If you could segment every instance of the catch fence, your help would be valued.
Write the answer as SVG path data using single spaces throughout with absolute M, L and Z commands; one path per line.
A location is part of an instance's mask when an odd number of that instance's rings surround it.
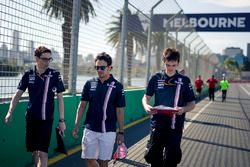
M 148 79 L 151 74 L 162 69 L 161 54 L 164 48 L 169 47 L 175 47 L 180 51 L 182 57 L 179 70 L 184 68 L 187 74 L 193 81 L 199 73 L 203 78 L 207 78 L 214 73 L 220 74 L 221 66 L 218 59 L 193 28 L 186 28 L 189 24 L 183 10 L 175 0 L 123 0 L 91 0 L 87 1 L 83 0 L 55 0 L 51 1 L 45 0 L 2 0 L 0 3 L 0 97 L 2 102 L 9 99 L 14 93 L 24 71 L 34 67 L 35 64 L 34 53 L 35 48 L 42 45 L 51 49 L 53 54 L 53 62 L 51 62 L 51 67 L 57 69 L 62 74 L 67 91 L 65 92 L 71 94 L 80 93 L 86 80 L 96 76 L 96 72 L 94 68 L 94 59 L 97 54 L 101 52 L 105 52 L 111 55 L 113 59 L 113 65 L 112 74 L 124 84 L 125 88 L 136 87 L 144 87 Z M 171 25 L 176 24 L 172 19 L 178 17 L 184 24 L 177 29 L 171 29 Z

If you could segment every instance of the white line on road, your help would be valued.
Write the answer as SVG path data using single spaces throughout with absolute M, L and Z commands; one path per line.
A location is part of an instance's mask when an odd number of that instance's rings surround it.
M 186 129 L 191 125 L 192 121 L 196 119 L 200 114 L 202 112 L 213 102 L 211 100 L 210 102 L 206 104 L 203 108 L 199 110 L 197 114 L 193 117 L 191 119 L 189 122 L 185 123 L 184 127 L 184 131 L 183 131 L 184 133 Z
M 250 94 L 241 84 L 240 86 L 247 95 L 250 96 Z
M 194 118 L 193 116 L 190 121 L 186 123 L 185 122 L 183 133 L 184 133 L 187 128 L 192 124 L 192 121 L 196 119 L 201 113 L 202 112 L 213 102 L 211 100 L 210 102 L 206 104 L 203 108 L 202 107 L 195 116 L 194 114 Z M 219 95 L 220 97 L 220 91 L 216 96 L 216 100 L 218 97 Z

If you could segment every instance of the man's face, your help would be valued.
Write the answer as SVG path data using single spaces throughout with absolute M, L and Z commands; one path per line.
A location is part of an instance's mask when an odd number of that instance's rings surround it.
M 103 78 L 108 77 L 109 73 L 110 69 L 111 71 L 111 66 L 107 66 L 107 62 L 106 62 L 102 60 L 97 60 L 95 63 L 95 68 L 99 77 L 99 78 Z
M 36 58 L 37 65 L 39 68 L 46 69 L 48 68 L 51 61 L 53 60 L 51 56 L 51 53 L 44 53 L 39 56 L 41 57 L 36 57 Z
M 176 61 L 166 61 L 165 64 L 165 70 L 168 76 L 171 76 L 175 74 L 176 72 L 176 70 L 178 66 L 178 62 Z

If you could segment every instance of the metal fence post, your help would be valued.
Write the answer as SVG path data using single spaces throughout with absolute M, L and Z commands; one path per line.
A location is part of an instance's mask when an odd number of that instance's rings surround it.
M 81 0 L 75 0 L 73 1 L 72 24 L 71 43 L 70 57 L 69 76 L 69 93 L 72 95 L 76 95 L 76 88 L 77 70 L 77 66 L 78 50 L 78 46 L 79 30 L 80 14 Z
M 151 51 L 151 35 L 152 27 L 153 15 L 153 11 L 156 6 L 160 4 L 163 0 L 160 0 L 151 8 L 150 13 L 150 22 L 148 31 L 147 46 L 148 51 L 147 54 L 147 62 L 146 71 L 147 69 L 146 78 L 146 85 L 149 79 L 150 74 L 150 70 L 151 66 L 150 68 Z
M 120 52 L 120 61 L 119 76 L 119 80 L 123 85 L 124 83 L 124 66 L 125 50 L 125 43 L 127 36 L 127 20 L 128 4 L 128 0 L 124 0 L 124 6 L 123 10 L 122 25 L 120 39 L 120 50 L 119 48 Z
M 191 34 L 195 31 L 191 31 L 186 37 L 185 35 L 184 41 L 184 45 L 182 53 L 183 54 L 182 56 L 182 60 L 181 64 L 182 62 L 182 66 L 186 71 L 187 66 L 185 65 L 187 57 L 186 44 L 186 40 L 190 35 L 191 37 Z

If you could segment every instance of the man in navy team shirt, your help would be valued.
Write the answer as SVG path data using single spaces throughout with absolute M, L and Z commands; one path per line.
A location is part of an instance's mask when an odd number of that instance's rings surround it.
M 95 60 L 95 68 L 99 76 L 87 81 L 84 86 L 82 93 L 81 101 L 78 106 L 75 124 L 72 134 L 75 137 L 77 137 L 78 130 L 80 122 L 84 114 L 87 103 L 89 105 L 86 115 L 86 119 L 84 123 L 84 128 L 82 142 L 82 153 L 81 157 L 86 160 L 87 167 L 97 166 L 104 167 L 108 167 L 108 162 L 111 158 L 116 137 L 118 144 L 122 144 L 124 141 L 124 116 L 125 98 L 124 94 L 123 85 L 114 78 L 110 72 L 112 68 L 112 60 L 110 56 L 104 52 L 99 54 L 98 54 Z M 116 135 L 116 126 L 117 120 L 119 130 L 117 136 Z
M 12 114 L 23 93 L 28 87 L 29 97 L 29 101 L 25 115 L 26 119 L 26 143 L 27 151 L 32 153 L 33 157 L 35 161 L 35 166 L 43 167 L 47 167 L 48 157 L 48 149 L 50 142 L 51 137 L 53 120 L 54 110 L 54 99 L 55 93 L 57 96 L 59 112 L 59 127 L 63 133 L 66 128 L 64 120 L 64 107 L 63 96 L 64 86 L 59 72 L 58 72 L 53 69 L 49 68 L 49 63 L 53 60 L 51 56 L 51 50 L 43 46 L 39 46 L 35 51 L 35 58 L 36 64 L 34 68 L 29 70 L 25 72 L 17 88 L 18 89 L 11 101 L 9 109 L 7 114 L 5 118 L 5 122 L 9 125 L 12 119 Z
M 192 86 L 188 77 L 181 74 L 177 72 L 177 68 L 179 63 L 180 57 L 179 52 L 174 49 L 168 48 L 163 51 L 162 59 L 165 66 L 165 70 L 152 76 L 148 83 L 145 94 L 142 99 L 143 106 L 146 112 L 152 115 L 151 120 L 151 128 L 150 139 L 148 145 L 148 151 L 145 155 L 145 159 L 149 164 L 150 162 L 152 167 L 176 167 L 181 160 L 182 154 L 180 146 L 181 144 L 182 131 L 184 126 L 185 113 L 191 111 L 195 106 L 195 98 Z M 174 114 L 161 113 L 153 108 L 149 103 L 152 96 L 155 96 L 154 106 L 162 105 L 174 108 L 178 111 Z

